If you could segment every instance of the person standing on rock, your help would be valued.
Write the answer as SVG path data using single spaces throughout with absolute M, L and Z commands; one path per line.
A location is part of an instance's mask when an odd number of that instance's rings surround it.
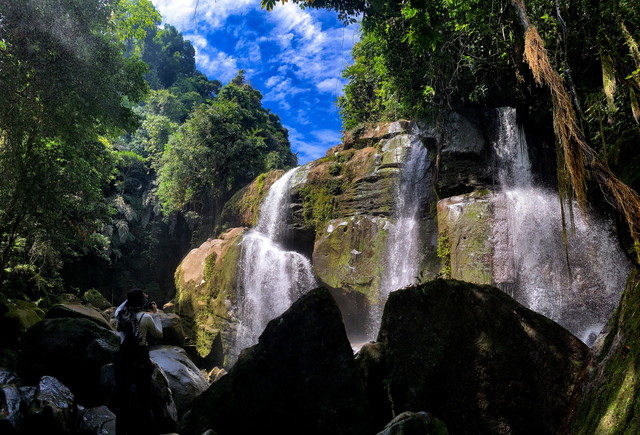
M 147 347 L 147 338 L 149 334 L 157 338 L 162 338 L 162 327 L 155 302 L 149 304 L 150 312 L 144 312 L 147 305 L 147 296 L 142 289 L 133 289 L 127 293 L 127 301 L 116 312 L 117 327 L 121 340 L 120 348 L 116 356 L 115 366 L 116 384 L 116 430 L 119 435 L 148 434 L 153 433 L 154 422 L 151 404 L 151 380 L 153 368 Z

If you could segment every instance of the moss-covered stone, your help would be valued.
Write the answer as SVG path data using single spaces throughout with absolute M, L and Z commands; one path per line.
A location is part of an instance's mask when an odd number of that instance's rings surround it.
M 91 289 L 83 294 L 82 299 L 84 302 L 88 303 L 97 308 L 101 310 L 105 310 L 113 305 L 96 289 Z
M 235 336 L 235 320 L 232 313 L 237 297 L 237 267 L 240 254 L 240 244 L 245 228 L 233 228 L 222 234 L 220 239 L 211 239 L 189 253 L 176 271 L 176 280 L 178 313 L 186 318 L 187 333 L 194 338 L 197 349 L 201 356 L 207 355 L 217 334 L 220 333 L 225 350 L 230 348 Z
M 596 435 L 623 434 L 636 434 L 640 425 L 640 273 L 636 270 L 631 275 L 620 303 L 607 328 L 608 332 L 584 389 L 568 431 L 572 434 Z
M 251 227 L 256 225 L 259 213 L 259 209 L 271 186 L 276 181 L 284 174 L 284 170 L 275 170 L 260 175 L 252 182 L 234 194 L 230 200 L 225 203 L 221 216 L 221 220 L 223 227 L 227 228 L 234 227 Z
M 448 255 L 448 263 L 446 258 L 441 258 L 446 268 L 443 272 L 451 278 L 479 284 L 489 284 L 493 282 L 492 274 L 493 248 L 491 240 L 492 206 L 487 196 L 489 191 L 484 191 L 462 196 L 451 197 L 438 202 L 438 215 L 439 249 L 440 255 Z
M 325 227 L 315 245 L 313 256 L 313 262 L 314 270 L 321 282 L 332 288 L 339 288 L 349 291 L 354 291 L 364 294 L 373 302 L 379 293 L 380 281 L 384 268 L 383 262 L 386 248 L 385 242 L 388 234 L 387 227 L 388 219 L 379 217 L 365 216 L 331 220 Z
M 3 332 L 0 335 L 0 347 L 14 348 L 18 345 L 19 339 L 25 331 L 40 321 L 45 318 L 45 313 L 34 303 L 24 300 L 3 298 L 0 302 L 0 314 L 4 313 L 0 318 L 0 328 Z

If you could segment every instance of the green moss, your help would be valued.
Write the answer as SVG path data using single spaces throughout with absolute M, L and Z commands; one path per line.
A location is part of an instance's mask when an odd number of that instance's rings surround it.
M 322 282 L 331 287 L 357 292 L 363 294 L 372 302 L 376 302 L 380 285 L 380 278 L 384 272 L 384 255 L 386 251 L 386 240 L 389 233 L 383 228 L 386 220 L 378 218 L 362 217 L 353 220 L 337 220 L 330 222 L 334 227 L 332 232 L 322 231 L 323 236 L 317 241 L 314 253 L 314 269 Z
M 309 183 L 303 186 L 300 190 L 300 196 L 302 200 L 302 215 L 306 225 L 313 228 L 317 231 L 321 230 L 326 222 L 336 217 L 336 206 L 337 202 L 336 197 L 344 192 L 345 187 L 343 179 L 337 178 L 333 178 L 314 183 Z
M 447 233 L 445 232 L 438 237 L 437 244 L 437 251 L 436 249 L 437 256 L 441 261 L 442 265 L 441 269 L 437 277 L 446 278 L 451 278 L 451 254 L 449 237 Z
M 640 273 L 634 270 L 618 307 L 612 318 L 611 329 L 606 338 L 592 374 L 588 387 L 578 406 L 570 427 L 570 434 L 636 434 L 640 424 Z

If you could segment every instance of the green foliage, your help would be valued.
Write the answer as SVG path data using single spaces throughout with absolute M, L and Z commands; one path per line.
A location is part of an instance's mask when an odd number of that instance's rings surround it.
M 220 213 L 223 200 L 232 192 L 267 170 L 288 168 L 295 164 L 295 157 L 290 151 L 286 131 L 281 125 L 278 117 L 262 107 L 260 93 L 244 82 L 242 70 L 235 79 L 221 89 L 217 97 L 211 103 L 199 106 L 190 117 L 170 139 L 159 167 L 159 188 L 158 193 L 166 212 L 190 210 L 200 213 L 206 210 Z
M 142 40 L 146 37 L 149 30 L 153 29 L 160 23 L 162 18 L 160 14 L 154 7 L 150 0 L 120 0 L 118 5 L 116 18 L 118 34 L 122 40 L 129 41 L 134 45 L 136 40 Z
M 47 291 L 59 285 L 56 274 L 64 258 L 95 249 L 100 250 L 103 239 L 95 236 L 106 210 L 101 203 L 102 187 L 112 172 L 114 163 L 109 143 L 102 138 L 135 124 L 135 116 L 126 100 L 133 103 L 144 95 L 146 88 L 142 75 L 146 66 L 137 59 L 123 57 L 124 46 L 111 20 L 118 8 L 116 0 L 28 0 L 0 3 L 0 38 L 3 42 L 0 58 L 3 78 L 0 83 L 0 172 L 4 181 L 0 186 L 0 271 L 6 280 L 27 272 L 30 292 Z

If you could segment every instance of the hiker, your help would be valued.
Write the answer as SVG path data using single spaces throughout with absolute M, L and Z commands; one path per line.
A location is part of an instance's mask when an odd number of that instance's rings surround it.
M 147 304 L 147 295 L 140 289 L 134 289 L 128 292 L 126 302 L 118 308 L 116 315 L 121 342 L 115 363 L 116 389 L 116 430 L 118 435 L 141 434 L 148 434 L 153 433 L 154 422 L 151 404 L 151 380 L 153 368 L 147 347 L 147 339 L 149 335 L 162 338 L 162 329 L 155 302 Z M 144 312 L 148 304 L 150 312 Z

